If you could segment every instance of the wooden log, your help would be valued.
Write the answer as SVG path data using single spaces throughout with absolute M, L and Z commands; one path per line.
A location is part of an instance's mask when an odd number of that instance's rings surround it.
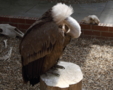
M 64 67 L 66 69 L 59 69 L 52 72 L 54 72 L 59 74 L 61 76 L 56 76 L 50 73 L 47 73 L 45 76 L 45 74 L 41 76 L 40 85 L 40 90 L 82 90 L 82 83 L 83 75 L 79 66 L 73 63 L 61 61 L 61 62 L 58 63 L 58 65 L 60 65 Z

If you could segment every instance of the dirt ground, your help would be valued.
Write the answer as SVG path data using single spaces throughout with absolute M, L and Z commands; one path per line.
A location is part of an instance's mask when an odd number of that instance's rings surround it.
M 71 42 L 67 47 L 64 52 L 63 56 L 62 56 L 61 60 L 71 62 L 78 64 L 81 68 L 84 75 L 83 84 L 83 90 L 113 90 L 113 40 L 104 40 L 92 39 L 78 38 L 80 39 L 75 39 L 71 41 Z M 23 84 L 21 72 L 21 60 L 19 52 L 19 47 L 20 39 L 16 38 L 17 39 L 12 39 L 4 36 L 0 36 L 0 90 L 39 90 L 39 85 L 36 85 L 33 87 L 28 84 Z M 8 59 L 3 60 L 3 56 L 7 55 L 12 46 L 12 49 L 11 58 L 9 54 L 9 56 Z M 6 48 L 5 49 L 3 40 L 6 40 L 7 38 L 7 41 L 8 47 Z

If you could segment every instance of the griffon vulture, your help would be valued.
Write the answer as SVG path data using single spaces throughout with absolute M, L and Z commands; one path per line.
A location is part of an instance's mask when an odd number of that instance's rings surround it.
M 69 42 L 70 42 L 71 38 L 77 38 L 80 36 L 81 32 L 81 28 L 79 24 L 75 19 L 70 16 L 73 12 L 73 8 L 64 4 L 60 3 L 58 3 L 49 10 L 43 14 L 41 18 L 40 18 L 28 29 L 23 38 L 20 44 L 20 51 L 22 62 L 22 73 L 24 82 L 26 82 L 30 81 L 30 84 L 33 85 L 37 84 L 40 80 L 40 75 L 41 75 L 48 71 L 48 70 L 56 65 L 59 59 L 62 54 L 64 49 Z M 66 31 L 66 26 L 68 27 Z M 60 27 L 61 26 L 63 27 Z

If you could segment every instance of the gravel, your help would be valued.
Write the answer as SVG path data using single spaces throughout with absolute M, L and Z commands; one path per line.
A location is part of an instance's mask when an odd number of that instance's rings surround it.
M 113 40 L 104 40 L 94 39 L 78 38 L 80 39 L 76 39 L 72 40 L 65 50 L 61 60 L 71 62 L 78 64 L 81 68 L 84 75 L 83 84 L 83 89 L 86 90 L 113 90 Z M 18 38 L 12 39 L 4 36 L 0 36 L 0 57 L 6 56 L 9 50 L 11 46 L 12 47 L 13 47 L 12 53 L 10 58 L 6 60 L 0 60 L 0 90 L 39 90 L 39 84 L 38 84 L 33 87 L 28 84 L 23 84 L 21 72 L 21 60 L 19 52 L 19 47 L 20 39 Z M 8 46 L 6 49 L 4 46 L 3 40 L 4 40 L 7 39 L 8 41 Z

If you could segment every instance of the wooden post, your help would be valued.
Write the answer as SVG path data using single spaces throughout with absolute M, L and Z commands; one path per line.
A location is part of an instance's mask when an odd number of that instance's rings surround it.
M 79 66 L 73 63 L 61 61 L 61 62 L 58 63 L 58 65 L 60 65 L 66 68 L 64 69 L 59 69 L 53 72 L 60 74 L 59 75 L 61 76 L 56 76 L 52 74 L 48 73 L 47 74 L 46 76 L 45 74 L 41 76 L 40 85 L 40 90 L 82 90 L 82 83 L 83 75 Z

